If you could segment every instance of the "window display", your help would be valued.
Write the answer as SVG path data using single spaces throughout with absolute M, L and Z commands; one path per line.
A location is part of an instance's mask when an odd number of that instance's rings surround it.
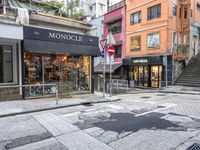
M 27 84 L 48 84 L 55 83 L 58 85 L 59 89 L 59 93 L 63 94 L 75 91 L 86 91 L 90 90 L 90 57 L 88 56 L 73 56 L 61 54 L 43 54 L 29 53 L 25 53 L 25 75 Z

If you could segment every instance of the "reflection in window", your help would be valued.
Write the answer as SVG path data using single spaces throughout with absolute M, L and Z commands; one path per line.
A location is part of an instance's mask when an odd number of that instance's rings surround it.
M 121 27 L 122 29 L 121 24 L 121 20 L 114 22 L 110 24 L 109 25 L 109 32 L 111 32 L 113 34 L 121 33 Z
M 13 53 L 12 46 L 6 45 L 0 45 L 0 83 L 12 83 L 13 81 Z
M 49 54 L 42 54 L 26 53 L 25 56 L 25 67 L 26 81 L 28 84 L 45 83 L 54 83 L 58 84 L 60 93 L 64 93 L 70 91 L 89 90 L 90 88 L 90 57 L 88 56 L 71 56 L 67 55 Z

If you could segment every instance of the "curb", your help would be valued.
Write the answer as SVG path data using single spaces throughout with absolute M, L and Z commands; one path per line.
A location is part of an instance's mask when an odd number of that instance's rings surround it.
M 159 91 L 157 92 L 164 93 L 171 93 L 178 94 L 182 94 L 195 95 L 200 95 L 200 93 L 195 93 L 187 92 L 183 92 L 169 91 Z
M 58 109 L 77 106 L 83 105 L 90 104 L 100 103 L 113 102 L 121 100 L 122 99 L 118 98 L 113 100 L 106 99 L 108 100 L 98 101 L 86 101 L 79 103 L 66 105 L 62 106 L 58 106 L 46 108 L 32 110 L 20 112 L 6 114 L 0 115 L 0 118 L 3 118 L 8 117 L 21 115 L 25 114 L 29 114 L 32 113 L 45 111 Z

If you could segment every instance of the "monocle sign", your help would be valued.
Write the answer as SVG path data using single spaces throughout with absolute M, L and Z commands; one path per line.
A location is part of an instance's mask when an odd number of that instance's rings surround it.
M 79 35 L 74 35 L 66 34 L 51 32 L 49 32 L 48 38 L 50 39 L 65 40 L 69 41 L 82 42 L 83 41 L 83 37 Z

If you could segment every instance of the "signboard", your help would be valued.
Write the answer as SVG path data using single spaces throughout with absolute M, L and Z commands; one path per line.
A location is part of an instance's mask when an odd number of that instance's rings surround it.
M 150 48 L 160 48 L 160 33 L 156 32 L 158 33 L 151 33 L 147 35 L 147 47 Z

